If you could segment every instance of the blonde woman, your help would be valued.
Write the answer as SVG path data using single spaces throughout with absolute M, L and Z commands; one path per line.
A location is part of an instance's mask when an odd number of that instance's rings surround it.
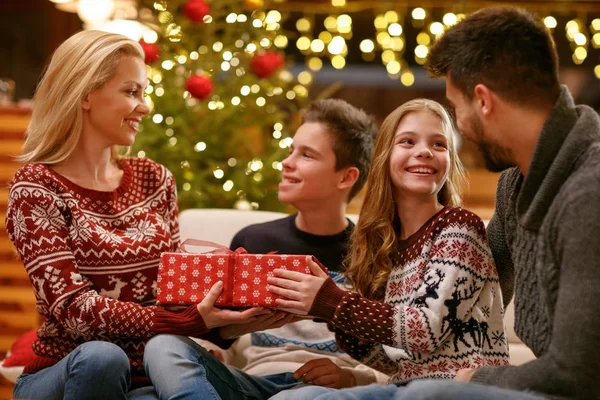
M 117 146 L 132 146 L 142 118 L 150 112 L 143 96 L 147 81 L 143 52 L 139 44 L 123 36 L 96 31 L 85 31 L 72 36 L 57 49 L 37 90 L 23 154 L 19 159 L 24 163 L 11 182 L 6 220 L 7 231 L 21 258 L 33 286 L 38 311 L 44 319 L 33 347 L 36 356 L 16 382 L 14 398 L 91 399 L 159 398 L 144 374 L 142 361 L 145 341 L 159 333 L 201 336 L 219 341 L 217 335 L 210 334 L 212 328 L 232 323 L 247 323 L 263 311 L 257 308 L 239 312 L 219 310 L 212 306 L 222 287 L 217 284 L 203 302 L 176 314 L 154 306 L 154 291 L 161 252 L 176 250 L 179 240 L 176 186 L 172 174 L 164 167 L 152 161 L 118 156 Z
M 376 142 L 367 191 L 357 224 L 352 236 L 346 276 L 356 291 L 343 291 L 313 265 L 314 277 L 278 269 L 268 281 L 271 291 L 286 298 L 277 300 L 279 306 L 300 310 L 327 321 L 336 333 L 336 339 L 341 348 L 360 361 L 391 376 L 389 389 L 370 386 L 352 389 L 350 393 L 374 394 L 376 390 L 393 390 L 414 380 L 427 378 L 452 379 L 460 369 L 508 364 L 508 352 L 503 325 L 503 303 L 497 272 L 488 246 L 483 222 L 474 214 L 460 207 L 460 191 L 464 178 L 463 168 L 456 153 L 454 128 L 450 116 L 439 103 L 430 100 L 418 99 L 403 104 L 388 116 L 382 125 Z M 313 387 L 283 392 L 278 398 L 313 399 L 334 389 Z M 307 375 L 303 379 L 308 383 L 314 377 Z M 337 393 L 328 393 L 337 399 Z

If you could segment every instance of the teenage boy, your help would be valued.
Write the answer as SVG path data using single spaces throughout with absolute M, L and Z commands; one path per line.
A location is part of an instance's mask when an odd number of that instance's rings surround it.
M 282 180 L 279 186 L 279 201 L 296 207 L 297 213 L 281 219 L 246 227 L 236 234 L 231 244 L 231 249 L 242 247 L 251 253 L 265 253 L 273 251 L 283 254 L 312 254 L 325 265 L 336 282 L 343 284 L 343 267 L 350 235 L 354 225 L 345 215 L 348 203 L 364 186 L 369 170 L 377 128 L 370 116 L 342 100 L 328 99 L 314 102 L 304 111 L 301 125 L 295 133 L 289 155 L 283 162 Z M 293 372 L 296 378 L 315 385 L 340 388 L 386 381 L 386 376 L 358 363 L 338 348 L 333 333 L 328 330 L 326 324 L 305 319 L 276 328 L 251 333 L 251 345 L 243 351 L 247 364 L 243 371 L 253 375 Z M 251 332 L 255 326 L 232 326 Z

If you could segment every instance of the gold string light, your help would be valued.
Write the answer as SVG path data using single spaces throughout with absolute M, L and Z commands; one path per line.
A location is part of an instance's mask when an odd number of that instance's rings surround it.
M 465 17 L 466 13 L 488 5 L 483 2 L 466 0 L 457 6 L 454 1 L 448 0 L 429 1 L 407 0 L 398 5 L 393 1 L 384 6 L 368 1 L 344 1 L 332 0 L 329 6 L 322 3 L 310 5 L 311 14 L 303 14 L 305 8 L 309 7 L 309 3 L 295 2 L 283 2 L 278 5 L 288 12 L 294 12 L 300 15 L 296 21 L 297 36 L 296 47 L 305 57 L 305 62 L 310 70 L 317 71 L 322 68 L 323 59 L 329 58 L 332 65 L 338 69 L 344 68 L 348 54 L 359 50 L 364 61 L 373 62 L 379 58 L 391 79 L 399 79 L 404 84 L 408 86 L 414 82 L 414 76 L 410 70 L 406 57 L 414 57 L 415 62 L 420 65 L 424 64 L 431 45 L 443 34 L 445 30 Z M 570 20 L 563 26 L 572 49 L 572 62 L 578 65 L 582 64 L 587 58 L 591 49 L 600 49 L 600 18 L 595 18 L 587 27 L 581 16 Z M 353 34 L 351 24 L 340 24 L 340 16 L 352 21 L 351 14 L 373 12 L 373 22 L 375 26 L 375 37 L 366 37 L 358 40 L 358 49 L 348 47 L 347 41 Z M 600 3 L 592 6 L 587 2 L 574 1 L 570 6 L 568 11 L 582 15 L 592 12 L 600 12 Z M 518 4 L 535 12 L 548 11 L 549 6 L 530 1 L 523 1 Z M 406 44 L 405 28 L 407 23 L 418 30 L 415 44 Z M 552 31 L 560 27 L 556 16 L 547 13 L 542 19 L 545 25 Z M 318 15 L 323 15 L 326 30 L 320 32 L 313 22 Z M 331 47 L 337 51 L 343 47 L 343 54 L 331 53 Z M 347 25 L 349 37 L 340 35 Z M 595 70 L 596 74 L 600 79 L 600 62 Z M 433 15 L 440 15 L 440 19 L 436 20 Z M 336 35 L 343 36 L 339 40 Z

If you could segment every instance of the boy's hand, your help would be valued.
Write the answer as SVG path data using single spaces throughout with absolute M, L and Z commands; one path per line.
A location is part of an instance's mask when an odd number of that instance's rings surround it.
M 351 372 L 338 366 L 329 359 L 327 358 L 321 358 L 312 360 L 306 363 L 296 371 L 294 373 L 294 378 L 301 380 L 305 383 L 338 389 L 352 387 L 357 385 L 356 379 Z

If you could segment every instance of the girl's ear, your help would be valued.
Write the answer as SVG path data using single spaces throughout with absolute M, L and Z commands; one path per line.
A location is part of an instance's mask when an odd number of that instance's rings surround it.
M 354 185 L 358 178 L 360 174 L 358 168 L 354 167 L 349 167 L 344 170 L 344 171 L 342 178 L 338 185 L 339 190 L 340 189 L 346 189 L 350 188 Z

